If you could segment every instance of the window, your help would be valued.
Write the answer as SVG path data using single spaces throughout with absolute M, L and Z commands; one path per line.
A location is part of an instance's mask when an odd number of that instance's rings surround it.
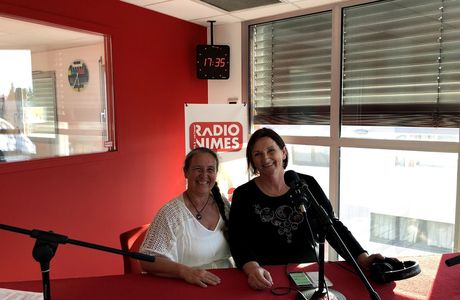
M 362 137 L 365 131 L 370 138 L 400 139 L 404 138 L 449 141 L 458 141 L 458 129 L 460 122 L 460 33 L 460 3 L 456 1 L 440 1 L 399 0 L 386 1 L 346 8 L 343 11 L 343 44 L 342 135 L 353 137 Z
M 452 249 L 453 233 L 453 225 L 447 223 L 418 219 L 413 219 L 404 217 L 371 213 L 371 234 L 370 241 L 382 244 L 387 244 L 399 247 L 417 249 L 423 251 L 444 253 L 448 252 Z
M 326 12 L 320 14 L 300 17 L 266 23 L 251 25 L 249 29 L 250 39 L 250 78 L 252 106 L 252 113 L 254 124 L 298 125 L 303 126 L 312 124 L 308 129 L 318 135 L 323 135 L 329 124 L 330 90 L 331 51 L 331 12 Z
M 449 153 L 356 148 L 342 147 L 340 158 L 340 218 L 366 249 L 372 252 L 382 252 L 388 255 L 415 255 L 430 252 L 451 251 L 453 247 L 453 236 L 452 232 L 455 221 L 457 178 L 457 154 Z M 444 230 L 451 233 L 437 237 L 438 230 Z M 408 239 L 412 233 L 412 239 Z
M 51 24 L 46 25 L 0 16 L 0 27 L 2 31 L 0 38 L 0 119 L 0 162 L 11 162 L 43 158 L 113 151 L 115 147 L 113 120 L 113 106 L 111 89 L 110 61 L 110 36 L 98 33 L 92 33 L 62 28 Z
M 27 120 L 26 122 L 29 126 L 29 136 L 46 136 L 55 138 L 57 133 L 57 123 L 56 86 L 56 77 L 54 71 L 37 71 L 32 73 L 32 88 L 31 92 L 26 99 L 25 114 Z
M 451 251 L 460 247 L 459 235 L 453 233 L 460 227 L 458 219 L 458 174 L 460 107 L 460 2 L 453 0 L 436 1 L 428 0 L 382 0 L 353 5 L 346 1 L 330 5 L 322 10 L 318 8 L 262 23 L 247 23 L 248 37 L 248 96 L 251 107 L 252 128 L 271 127 L 284 137 L 290 154 L 290 169 L 313 175 L 329 196 L 337 214 L 369 252 L 380 252 L 387 256 L 410 255 Z M 304 76 L 294 77 L 300 69 Z M 293 47 L 282 47 L 284 41 Z M 294 51 L 299 43 L 301 51 Z M 295 68 L 291 61 L 299 62 Z M 316 48 L 322 51 L 308 52 Z M 309 28 L 306 24 L 317 24 Z

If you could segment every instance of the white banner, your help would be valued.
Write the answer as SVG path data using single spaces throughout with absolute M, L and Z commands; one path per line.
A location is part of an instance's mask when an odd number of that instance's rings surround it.
M 185 135 L 186 153 L 195 148 L 200 147 L 207 147 L 217 152 L 219 159 L 219 171 L 217 179 L 221 192 L 228 195 L 229 200 L 234 188 L 248 181 L 248 174 L 245 154 L 248 134 L 247 107 L 242 104 L 185 104 Z

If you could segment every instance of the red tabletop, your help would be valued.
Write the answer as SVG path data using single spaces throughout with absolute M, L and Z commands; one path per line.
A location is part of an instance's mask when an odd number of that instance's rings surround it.
M 71 300 L 94 299 L 140 299 L 233 299 L 274 299 L 278 300 L 295 299 L 296 294 L 294 290 L 288 294 L 280 296 L 272 294 L 270 290 L 255 291 L 248 287 L 246 275 L 237 269 L 218 269 L 212 271 L 222 279 L 221 285 L 203 288 L 189 284 L 181 280 L 139 274 L 51 280 L 51 295 L 53 300 L 67 299 Z M 445 258 L 438 255 L 429 260 L 431 264 L 439 262 L 439 273 L 424 272 L 424 265 L 429 262 L 421 262 L 422 273 L 410 279 L 383 284 L 379 284 L 371 281 L 370 283 L 380 296 L 382 300 L 403 299 L 460 299 L 460 291 L 458 287 L 458 279 L 460 275 L 460 266 L 448 268 L 443 266 Z M 361 300 L 370 298 L 368 292 L 358 276 L 354 272 L 351 266 L 343 262 L 328 262 L 325 266 L 325 274 L 333 283 L 332 288 L 340 292 L 348 299 Z M 306 271 L 317 271 L 317 264 L 308 264 L 299 266 L 267 266 L 277 287 L 289 287 L 290 283 L 285 272 L 299 269 Z M 42 288 L 41 281 L 20 282 L 0 283 L 0 287 L 14 289 L 40 292 Z
M 427 299 L 431 299 L 435 300 L 439 299 L 460 300 L 460 264 L 449 267 L 445 264 L 445 260 L 455 256 L 460 255 L 460 253 L 454 253 L 450 254 L 444 254 L 441 258 L 437 267 L 436 274 Z

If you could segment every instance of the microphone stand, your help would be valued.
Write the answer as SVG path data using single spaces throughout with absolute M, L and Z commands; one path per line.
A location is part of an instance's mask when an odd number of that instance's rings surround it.
M 312 296 L 309 300 L 326 299 L 346 299 L 343 295 L 338 292 L 328 288 L 325 284 L 324 267 L 324 252 L 325 232 L 332 234 L 336 239 L 340 245 L 349 262 L 351 262 L 369 293 L 371 300 L 379 300 L 381 299 L 374 289 L 372 287 L 343 241 L 333 225 L 332 221 L 322 206 L 318 202 L 306 184 L 299 182 L 300 187 L 297 189 L 300 190 L 301 200 L 306 204 L 310 204 L 317 213 L 323 229 L 319 236 L 319 260 L 318 287 Z
M 65 244 L 67 243 L 112 253 L 118 254 L 140 260 L 154 262 L 156 257 L 135 252 L 128 252 L 117 249 L 104 246 L 81 241 L 70 239 L 66 236 L 49 231 L 37 230 L 36 229 L 28 230 L 4 224 L 0 224 L 0 229 L 28 235 L 36 240 L 32 253 L 34 259 L 39 262 L 42 274 L 43 296 L 45 300 L 51 300 L 50 281 L 49 272 L 50 274 L 50 262 L 57 250 L 58 244 Z
M 346 300 L 346 297 L 338 291 L 328 288 L 325 279 L 325 273 L 324 269 L 325 259 L 324 255 L 325 251 L 325 244 L 326 236 L 325 232 L 328 227 L 324 225 L 329 225 L 333 226 L 332 222 L 329 217 L 325 218 L 324 219 L 324 215 L 320 214 L 320 222 L 322 226 L 321 230 L 319 231 L 318 238 L 319 249 L 318 250 L 318 285 L 316 289 L 312 290 L 303 291 L 298 293 L 296 300 L 319 300 L 323 299 L 332 300 Z M 307 214 L 303 203 L 301 205 L 301 210 L 307 219 Z M 301 193 L 303 202 L 308 202 L 304 195 Z

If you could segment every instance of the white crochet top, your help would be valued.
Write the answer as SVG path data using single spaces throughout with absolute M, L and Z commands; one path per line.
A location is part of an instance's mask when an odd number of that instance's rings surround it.
M 224 237 L 222 229 L 225 225 L 221 215 L 215 230 L 210 230 L 203 226 L 188 209 L 184 202 L 183 193 L 167 203 L 160 209 L 150 225 L 139 252 L 151 255 L 165 257 L 173 261 L 193 267 L 199 267 L 207 269 L 233 267 L 233 263 L 227 241 Z M 229 207 L 227 201 L 227 212 Z

